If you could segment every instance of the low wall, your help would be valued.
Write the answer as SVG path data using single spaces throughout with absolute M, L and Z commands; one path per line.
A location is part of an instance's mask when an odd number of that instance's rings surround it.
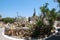
M 4 29 L 2 33 L 2 34 L 5 38 L 13 40 L 23 40 L 25 39 L 20 39 L 22 38 L 18 39 L 5 35 L 4 33 Z

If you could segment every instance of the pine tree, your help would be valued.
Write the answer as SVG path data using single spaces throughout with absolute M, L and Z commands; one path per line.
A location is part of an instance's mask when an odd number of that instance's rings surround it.
M 36 16 L 36 12 L 34 7 L 34 10 L 33 17 Z

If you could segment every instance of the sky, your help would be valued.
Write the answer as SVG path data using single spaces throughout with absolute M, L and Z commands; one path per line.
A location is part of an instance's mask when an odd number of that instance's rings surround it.
M 41 13 L 39 8 L 44 4 L 47 3 L 49 3 L 48 8 L 49 6 L 49 10 L 50 9 L 54 8 L 58 9 L 57 6 L 58 8 L 58 4 L 55 2 L 53 1 L 55 0 L 0 0 L 0 13 L 2 16 L 3 17 L 16 17 L 17 15 L 17 11 L 19 16 L 27 17 L 32 16 L 34 12 L 34 7 L 36 11 L 36 15 L 39 15 Z

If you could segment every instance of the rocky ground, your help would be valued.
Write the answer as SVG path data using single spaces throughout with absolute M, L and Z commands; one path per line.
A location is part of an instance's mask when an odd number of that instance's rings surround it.
M 0 28 L 0 40 L 12 40 L 10 39 L 5 38 L 2 34 L 3 28 Z

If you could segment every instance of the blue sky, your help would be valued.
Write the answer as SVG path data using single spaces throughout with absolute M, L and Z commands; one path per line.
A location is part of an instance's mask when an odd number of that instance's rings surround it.
M 49 6 L 47 6 L 51 9 L 54 8 L 58 9 L 57 6 L 58 6 L 57 3 L 52 0 L 0 0 L 0 14 L 4 17 L 16 17 L 17 15 L 17 11 L 19 16 L 25 16 L 23 17 L 28 16 L 26 17 L 32 16 L 32 15 L 34 11 L 34 7 L 36 10 L 36 14 L 39 15 L 40 13 L 40 9 L 39 9 L 43 4 L 48 3 L 49 3 Z

